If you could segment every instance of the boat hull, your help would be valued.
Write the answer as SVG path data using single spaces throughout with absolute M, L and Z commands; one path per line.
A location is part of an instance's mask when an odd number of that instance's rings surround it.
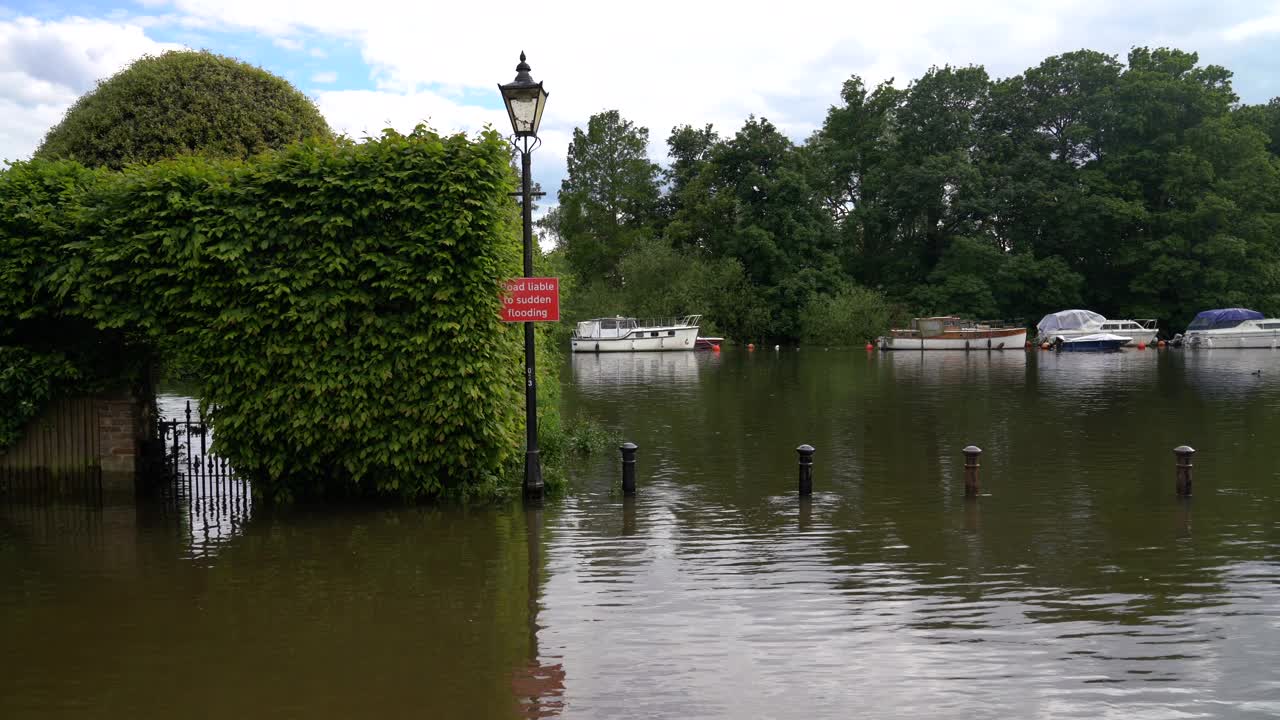
M 1157 329 L 1145 330 L 1131 330 L 1127 329 L 1114 331 L 1108 330 L 1104 332 L 1125 336 L 1130 340 L 1124 345 L 1129 346 L 1140 344 L 1150 345 L 1155 343 L 1158 333 Z M 1080 328 L 1082 329 L 1058 330 L 1047 336 L 1039 339 L 1043 342 L 1055 343 L 1057 338 L 1062 338 L 1065 342 L 1073 339 L 1099 333 L 1099 328 Z
M 1065 352 L 1101 352 L 1118 351 L 1131 341 L 1127 338 L 1114 340 L 1084 340 L 1066 341 L 1061 345 L 1061 350 Z
M 1189 348 L 1210 349 L 1214 348 L 1231 349 L 1280 349 L 1280 329 L 1275 330 L 1256 330 L 1238 333 L 1222 332 L 1215 332 L 1189 333 L 1183 343 Z
M 1026 344 L 1027 333 L 1025 329 L 1003 329 L 999 330 L 962 330 L 946 332 L 940 335 L 927 337 L 893 335 L 880 338 L 880 349 L 885 350 L 912 350 L 917 351 L 956 350 L 960 351 L 1009 350 L 1022 350 Z
M 620 338 L 572 337 L 571 342 L 571 351 L 577 353 L 691 351 L 695 349 L 698 326 L 674 328 L 647 328 L 639 329 Z

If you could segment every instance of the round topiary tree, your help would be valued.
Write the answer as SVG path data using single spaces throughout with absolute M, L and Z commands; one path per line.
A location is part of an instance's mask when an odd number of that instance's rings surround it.
M 72 159 L 88 166 L 118 169 L 129 163 L 146 163 L 186 154 L 226 158 L 244 158 L 303 139 L 331 135 L 327 124 L 313 103 L 287 81 L 252 65 L 205 51 L 175 51 L 156 56 L 145 56 L 80 98 L 48 133 L 34 157 L 48 159 Z

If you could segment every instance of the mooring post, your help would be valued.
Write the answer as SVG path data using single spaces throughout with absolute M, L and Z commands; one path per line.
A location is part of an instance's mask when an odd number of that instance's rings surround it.
M 798 475 L 798 491 L 800 496 L 808 496 L 812 494 L 813 478 L 813 456 L 815 452 L 815 448 L 807 444 L 803 444 L 797 448 L 799 468 Z
M 631 442 L 627 442 L 620 445 L 620 449 L 622 457 L 622 480 L 623 492 L 625 496 L 635 495 L 636 491 L 636 472 L 635 470 L 637 445 Z
M 1192 476 L 1193 470 L 1192 457 L 1196 451 L 1189 446 L 1183 445 L 1174 449 L 1176 473 L 1176 491 L 1178 496 L 1192 496 Z
M 963 449 L 965 460 L 964 473 L 965 495 L 972 497 L 978 495 L 980 486 L 979 478 L 980 458 L 982 451 L 978 446 L 970 445 Z

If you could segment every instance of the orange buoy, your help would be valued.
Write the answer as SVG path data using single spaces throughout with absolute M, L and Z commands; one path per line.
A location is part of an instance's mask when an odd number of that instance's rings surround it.
M 1146 349 L 1146 344 L 1143 342 L 1139 342 L 1137 346 L 1137 349 L 1141 351 Z
M 1166 341 L 1162 340 L 1159 340 L 1157 344 L 1158 348 L 1162 349 L 1166 347 Z
M 1040 345 L 1042 350 L 1049 350 L 1050 348 L 1050 343 L 1046 342 L 1045 342 Z
M 719 344 L 716 344 L 712 345 L 712 350 L 714 353 L 718 353 L 722 350 Z
M 874 350 L 874 346 L 872 343 L 868 342 L 865 347 L 866 351 L 872 351 Z
M 748 351 L 754 351 L 755 347 L 754 343 L 749 343 L 747 347 Z

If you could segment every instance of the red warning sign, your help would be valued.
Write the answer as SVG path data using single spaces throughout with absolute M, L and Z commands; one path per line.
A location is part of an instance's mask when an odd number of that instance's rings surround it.
M 533 322 L 560 321 L 559 303 L 559 278 L 513 278 L 505 282 L 503 291 L 501 319 L 505 322 Z

